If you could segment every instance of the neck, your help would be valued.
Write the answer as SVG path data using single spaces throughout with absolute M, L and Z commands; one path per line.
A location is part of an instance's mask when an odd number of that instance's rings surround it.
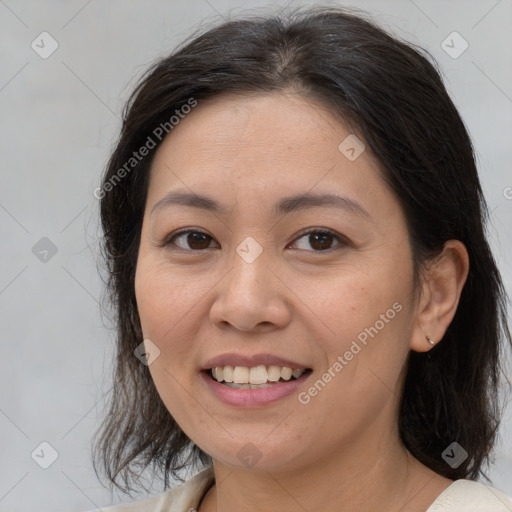
M 395 435 L 393 444 L 382 438 L 370 444 L 366 438 L 350 443 L 328 457 L 320 456 L 315 460 L 297 467 L 278 470 L 232 467 L 214 459 L 213 464 L 216 484 L 208 493 L 200 507 L 200 512 L 225 512 L 233 509 L 239 512 L 280 512 L 284 510 L 292 512 L 352 512 L 356 510 L 388 512 L 424 512 L 452 481 L 437 474 L 412 457 Z

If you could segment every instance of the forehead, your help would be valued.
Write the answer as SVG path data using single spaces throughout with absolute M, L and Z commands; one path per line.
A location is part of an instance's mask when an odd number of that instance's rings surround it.
M 197 106 L 179 122 L 162 144 L 163 147 L 170 145 L 174 147 L 183 144 L 196 147 L 203 154 L 215 155 L 220 152 L 222 156 L 235 157 L 243 146 L 244 152 L 243 157 L 255 151 L 269 156 L 278 144 L 283 155 L 288 158 L 292 155 L 290 149 L 306 149 L 303 144 L 306 143 L 310 153 L 321 152 L 326 147 L 315 149 L 320 142 L 324 146 L 335 142 L 334 150 L 339 145 L 335 143 L 341 135 L 351 132 L 334 114 L 327 106 L 294 92 L 273 93 L 230 94 L 199 101 Z
M 191 193 L 204 194 L 214 190 L 218 195 L 227 196 L 234 190 L 237 196 L 258 196 L 265 199 L 278 195 L 282 196 L 307 192 L 340 194 L 364 197 L 370 189 L 385 188 L 377 163 L 369 151 L 361 145 L 354 148 L 361 154 L 354 159 L 350 159 L 340 150 L 345 148 L 347 139 L 352 146 L 357 140 L 349 127 L 324 105 L 292 92 L 281 93 L 221 96 L 201 102 L 175 126 L 159 147 L 152 165 L 149 193 L 154 203 L 170 190 L 188 188 Z

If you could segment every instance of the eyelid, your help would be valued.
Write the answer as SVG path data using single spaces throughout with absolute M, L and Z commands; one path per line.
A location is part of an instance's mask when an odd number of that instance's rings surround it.
M 305 252 L 318 253 L 328 253 L 339 247 L 346 246 L 352 244 L 346 236 L 342 235 L 331 229 L 320 227 L 310 227 L 298 232 L 292 242 L 293 243 L 306 235 L 314 233 L 318 233 L 331 235 L 334 238 L 338 239 L 338 244 L 333 247 L 320 251 L 310 250 Z M 193 233 L 199 233 L 211 238 L 211 240 L 216 240 L 210 235 L 201 229 L 195 228 L 185 228 L 172 233 L 163 240 L 159 247 L 167 247 L 174 244 L 173 240 L 184 234 Z M 184 249 L 177 247 L 173 250 L 200 253 L 208 249 L 191 250 L 193 249 Z

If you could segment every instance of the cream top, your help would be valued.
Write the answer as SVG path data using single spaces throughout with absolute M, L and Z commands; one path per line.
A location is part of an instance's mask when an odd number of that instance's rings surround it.
M 512 512 L 512 498 L 500 492 L 493 488 L 471 480 L 461 479 L 455 481 L 443 491 L 425 512 Z M 213 468 L 210 466 L 187 481 L 163 493 L 151 498 L 129 503 L 116 505 L 101 509 L 105 512 L 196 512 L 202 499 L 214 481 Z

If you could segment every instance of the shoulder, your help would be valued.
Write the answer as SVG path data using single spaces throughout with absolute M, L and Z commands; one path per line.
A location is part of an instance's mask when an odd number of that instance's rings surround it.
M 426 512 L 512 512 L 512 498 L 493 488 L 475 481 L 464 479 L 455 480 L 455 481 L 442 492 Z
M 165 492 L 151 498 L 102 508 L 102 512 L 193 512 L 189 509 L 196 509 L 203 494 L 213 479 L 213 470 L 211 466 L 200 472 L 190 479 Z

